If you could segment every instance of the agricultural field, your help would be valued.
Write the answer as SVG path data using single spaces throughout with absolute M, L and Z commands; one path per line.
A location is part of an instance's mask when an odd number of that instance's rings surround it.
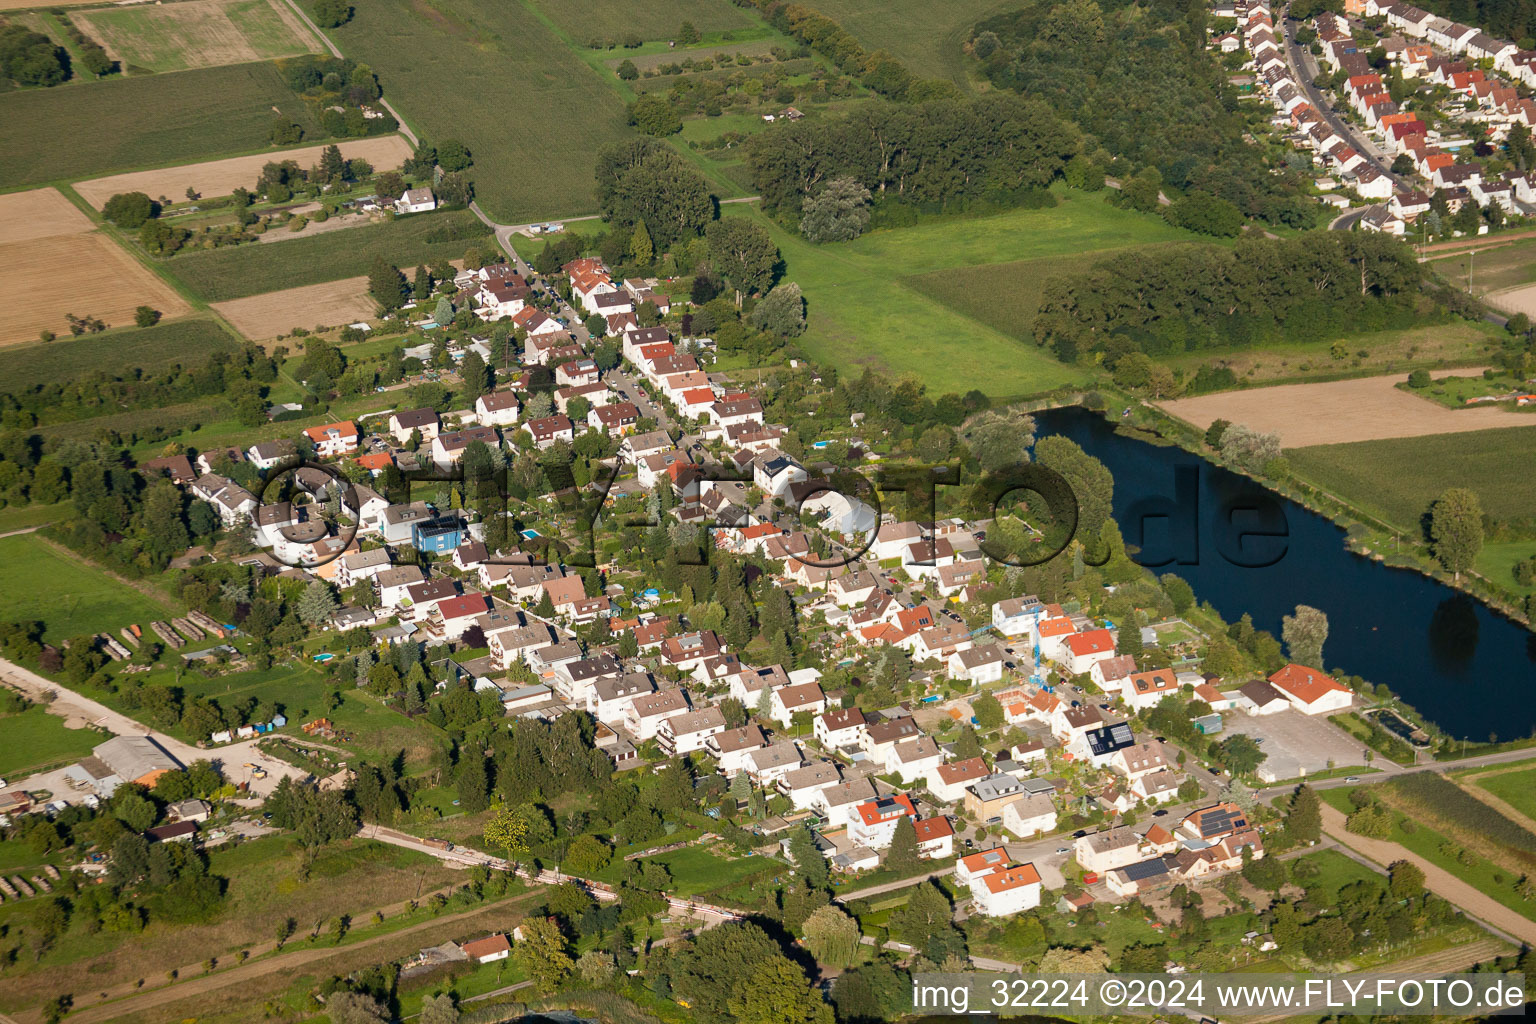
M 95 224 L 56 189 L 46 188 L 0 195 L 0 245 L 23 243 L 56 236 L 86 233 L 94 230 Z
M 480 4 L 465 0 L 376 0 L 357 7 L 353 20 L 329 33 L 347 55 L 374 67 L 403 116 L 428 139 L 459 138 L 472 150 L 478 203 L 501 223 L 543 220 L 594 212 L 593 171 L 598 150 L 629 135 L 623 102 L 592 68 L 579 59 L 537 11 L 520 3 Z
M 631 31 L 647 41 L 673 39 L 684 20 L 690 22 L 702 34 L 752 28 L 756 23 L 751 13 L 725 0 L 579 0 L 536 0 L 538 7 L 565 32 L 581 43 L 597 40 L 621 41 Z
M 183 0 L 178 3 L 97 9 L 73 13 L 69 17 L 89 36 L 96 40 L 127 69 L 168 72 L 282 58 L 322 51 L 323 45 L 283 0 Z
M 8 388 L 18 390 L 45 383 L 54 383 L 86 377 L 100 372 L 125 373 L 135 368 L 153 372 L 175 365 L 200 365 L 213 350 L 234 350 L 237 340 L 224 328 L 211 319 L 199 318 L 160 323 L 150 328 L 129 327 L 106 332 L 0 349 L 0 377 Z
M 138 190 L 152 197 L 168 196 L 179 203 L 189 187 L 208 197 L 227 195 L 238 187 L 252 187 L 266 163 L 293 160 L 305 169 L 317 165 L 325 144 L 266 153 L 114 175 L 75 183 L 72 187 L 87 202 L 99 209 L 114 195 Z M 412 154 L 410 144 L 398 134 L 361 139 L 340 141 L 336 143 L 343 157 L 366 159 L 376 170 L 395 169 Z
M 320 284 L 282 290 L 213 304 L 214 308 L 248 339 L 257 340 L 272 338 L 298 327 L 311 329 L 318 325 L 331 326 L 372 319 L 378 313 L 378 306 L 368 294 L 366 275 Z
M 114 633 L 131 622 L 143 623 L 175 612 L 169 602 L 163 603 L 126 584 L 119 582 L 70 553 L 35 534 L 0 538 L 0 620 L 41 620 L 45 625 L 45 641 L 56 644 L 79 634 L 109 631 Z
M 948 79 L 963 87 L 968 85 L 966 66 L 970 61 L 962 49 L 974 24 L 985 17 L 1018 6 L 1002 0 L 952 0 L 948 3 L 932 3 L 927 0 L 818 0 L 813 6 L 819 12 L 837 22 L 870 50 L 885 50 L 907 65 L 916 74 L 923 77 Z
M 1287 451 L 1294 473 L 1410 531 L 1418 531 L 1420 519 L 1431 503 L 1448 487 L 1468 487 L 1479 494 L 1485 513 L 1502 520 L 1529 518 L 1536 507 L 1536 478 L 1529 470 L 1529 460 L 1536 436 L 1530 429 L 1512 428 L 1307 447 Z M 1453 418 L 1463 413 L 1446 411 Z
M 461 257 L 472 244 L 495 246 L 489 229 L 467 210 L 413 216 L 267 244 L 250 244 L 174 257 L 166 265 L 196 295 L 209 302 L 220 302 L 364 275 L 377 255 L 407 267 Z M 339 323 L 334 316 L 322 322 Z
M 128 77 L 65 88 L 21 90 L 0 94 L 0 151 L 7 153 L 0 165 L 0 190 L 60 180 L 94 177 L 109 172 L 187 163 L 218 155 L 266 150 L 275 110 L 301 126 L 311 140 L 325 137 L 302 100 L 288 88 L 272 63 L 251 63 L 158 76 Z
M 67 336 L 67 315 L 97 317 L 114 327 L 132 323 L 136 307 L 148 304 L 169 319 L 190 312 L 190 307 L 175 291 L 108 238 L 96 232 L 93 224 L 52 188 L 10 195 L 0 199 L 0 304 L 13 311 L 0 326 L 0 346 L 36 341 L 44 330 Z M 80 267 L 91 267 L 91 287 L 82 294 Z
M 1475 888 L 1489 899 L 1529 919 L 1536 920 L 1536 904 L 1521 898 L 1515 890 L 1515 884 L 1526 870 L 1516 870 L 1508 864 L 1501 864 L 1469 850 L 1435 823 L 1428 821 L 1418 813 L 1410 814 L 1395 804 L 1401 802 L 1401 797 L 1391 796 L 1394 825 L 1388 839 Z M 1353 810 L 1348 789 L 1323 790 L 1319 795 L 1323 801 L 1347 816 Z M 1465 800 L 1483 807 L 1491 814 L 1497 814 L 1468 795 L 1462 794 Z
M 1058 205 L 1049 209 L 1017 210 L 986 217 L 934 220 L 910 227 L 872 231 L 854 242 L 814 246 L 740 204 L 723 208 L 727 216 L 756 216 L 773 234 L 786 262 L 785 280 L 799 283 L 807 296 L 809 328 L 799 344 L 813 357 L 827 360 L 852 373 L 867 365 L 894 374 L 917 373 L 932 395 L 981 387 L 997 398 L 1032 394 L 1085 380 L 1083 370 L 1065 365 L 1007 328 L 1033 316 L 1031 299 L 1004 299 L 1010 312 L 983 315 L 973 295 L 949 283 L 993 265 L 1015 266 L 1027 260 L 1038 268 L 1080 258 L 1082 253 L 1192 238 L 1158 219 L 1108 206 L 1099 196 L 1057 190 Z
M 40 705 L 35 705 L 20 713 L 0 716 L 0 730 L 7 740 L 0 748 L 0 776 L 15 777 L 32 773 L 86 755 L 106 737 L 92 729 L 71 729 L 66 727 L 63 719 Z
M 1247 347 L 1210 348 L 1160 354 L 1157 360 L 1172 369 L 1191 375 L 1207 364 L 1228 369 L 1247 384 L 1284 383 L 1311 376 L 1351 373 L 1372 374 L 1400 374 L 1403 381 L 1409 371 L 1422 367 L 1433 371 L 1446 366 L 1467 366 L 1487 359 L 1502 346 L 1504 332 L 1489 323 L 1450 319 L 1442 323 L 1431 323 L 1405 330 L 1367 332 L 1340 339 L 1345 348 L 1342 357 L 1334 349 L 1334 339 L 1306 342 L 1290 341 Z
M 1404 374 L 1289 384 L 1196 396 L 1163 402 L 1161 408 L 1203 430 L 1219 418 L 1277 435 L 1288 450 L 1348 442 L 1372 442 L 1473 432 L 1486 435 L 1496 428 L 1536 426 L 1536 416 L 1495 405 L 1466 409 L 1451 409 L 1397 387 L 1406 378 Z

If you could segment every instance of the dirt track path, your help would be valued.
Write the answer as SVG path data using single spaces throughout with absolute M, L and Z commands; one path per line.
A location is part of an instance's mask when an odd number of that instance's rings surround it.
M 1406 860 L 1418 866 L 1425 874 L 1427 888 L 1476 918 L 1527 943 L 1536 945 L 1536 922 L 1510 909 L 1443 869 L 1394 842 L 1372 839 L 1350 833 L 1345 829 L 1345 815 L 1325 802 L 1322 806 L 1323 826 L 1325 833 L 1382 866 L 1398 860 Z

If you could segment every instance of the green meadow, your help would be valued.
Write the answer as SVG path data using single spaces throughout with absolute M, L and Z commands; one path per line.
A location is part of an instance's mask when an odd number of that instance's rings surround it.
M 866 366 L 894 374 L 914 373 L 924 380 L 931 395 L 980 387 L 995 398 L 1028 395 L 1087 381 L 1084 369 L 1064 365 L 1031 342 L 1028 332 L 1045 278 L 1123 248 L 1194 239 L 1157 218 L 1110 207 L 1101 196 L 1058 189 L 1055 208 L 1012 211 L 981 217 L 935 218 L 910 227 L 876 230 L 850 243 L 814 245 L 740 204 L 722 208 L 725 216 L 754 216 L 770 230 L 786 261 L 784 280 L 798 282 L 807 297 L 809 328 L 799 344 L 812 356 L 854 373 Z

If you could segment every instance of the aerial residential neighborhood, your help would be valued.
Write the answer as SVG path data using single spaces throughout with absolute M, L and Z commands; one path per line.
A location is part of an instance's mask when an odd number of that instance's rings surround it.
M 1536 13 L 1517 7 L 1243 0 L 1126 6 L 751 0 L 527 0 L 523 4 L 200 0 L 37 7 L 15 0 L 0 11 L 0 284 L 10 310 L 0 346 L 0 1020 L 29 1024 L 186 1021 L 861 1024 L 978 1010 L 987 986 L 1137 976 L 1171 981 L 1457 976 L 1516 1007 L 1536 963 L 1536 716 L 1528 699 L 1536 597 L 1530 410 L 1535 407 Z M 1255 1011 L 1224 996 L 1197 1003 L 1040 1009 L 1075 1019 L 1241 1020 Z M 1335 1021 L 1340 1008 L 1301 999 L 1263 1018 Z M 1484 1016 L 1436 1001 L 1441 1020 Z

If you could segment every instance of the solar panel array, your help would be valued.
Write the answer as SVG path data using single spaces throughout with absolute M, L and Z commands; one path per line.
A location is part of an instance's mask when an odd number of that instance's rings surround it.
M 1216 807 L 1202 813 L 1199 819 L 1200 832 L 1204 836 L 1219 835 L 1245 828 L 1247 824 L 1245 813 L 1236 807 Z

